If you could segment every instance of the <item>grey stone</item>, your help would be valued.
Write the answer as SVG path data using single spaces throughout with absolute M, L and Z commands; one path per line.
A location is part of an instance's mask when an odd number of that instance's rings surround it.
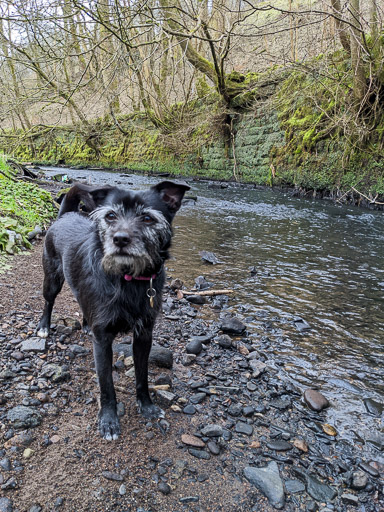
M 303 483 L 298 480 L 294 479 L 290 479 L 290 480 L 285 481 L 285 487 L 287 492 L 293 494 L 303 492 L 305 491 L 305 487 L 304 483 Z
M 278 509 L 283 509 L 285 502 L 285 496 L 283 484 L 279 472 L 278 467 L 275 461 L 271 461 L 266 467 L 259 468 L 253 467 L 246 467 L 244 470 L 244 474 L 248 481 L 262 492 L 268 499 L 273 506 Z
M 209 263 L 213 265 L 217 264 L 221 264 L 224 263 L 224 262 L 218 259 L 216 255 L 212 252 L 206 251 L 200 251 L 200 253 L 199 253 L 203 261 Z
M 363 471 L 357 471 L 352 474 L 352 477 L 351 488 L 357 490 L 361 490 L 365 488 L 368 482 L 368 478 L 365 472 Z
M 156 395 L 158 403 L 166 407 L 170 406 L 174 401 L 176 397 L 176 395 L 175 394 L 165 390 L 156 390 Z
M 345 503 L 351 505 L 356 506 L 359 504 L 359 500 L 357 496 L 349 493 L 343 493 L 341 496 L 341 500 Z
M 46 349 L 46 339 L 38 337 L 32 337 L 23 341 L 20 350 L 24 352 L 44 352 Z
M 13 512 L 13 505 L 12 500 L 6 497 L 0 497 L 0 512 Z
M 194 363 L 196 359 L 196 355 L 194 354 L 186 354 L 183 356 L 182 363 L 185 366 L 189 366 Z
M 217 343 L 218 341 L 219 346 L 225 349 L 228 349 L 232 347 L 232 339 L 227 335 L 223 335 L 216 338 Z
M 4 471 L 11 471 L 12 467 L 12 466 L 11 462 L 9 458 L 4 458 L 0 460 L 0 468 Z
M 123 417 L 125 414 L 125 407 L 124 403 L 120 402 L 117 405 L 117 413 L 118 417 Z
M 186 346 L 186 351 L 188 354 L 192 354 L 199 355 L 202 350 L 202 342 L 199 340 L 193 339 L 195 340 L 190 341 Z
M 173 364 L 173 356 L 172 352 L 168 349 L 164 347 L 157 346 L 153 346 L 150 353 L 149 358 L 149 363 L 154 365 L 158 367 L 168 368 L 168 369 L 172 368 Z M 125 357 L 133 356 L 132 344 L 113 344 L 113 351 L 116 353 L 123 353 Z
M 303 332 L 307 331 L 311 329 L 310 325 L 304 320 L 302 319 L 300 319 L 296 321 L 295 320 L 294 324 L 296 328 L 299 332 Z
M 8 369 L 7 369 L 0 371 L 0 380 L 5 380 L 10 379 L 15 377 L 16 375 L 15 373 Z
M 170 485 L 164 482 L 160 482 L 158 485 L 158 489 L 161 493 L 165 495 L 169 495 L 170 494 L 172 489 L 171 489 Z
M 201 393 L 197 393 L 191 396 L 190 398 L 190 402 L 193 404 L 198 404 L 202 402 L 206 397 L 206 393 L 202 392 Z
M 271 441 L 267 443 L 267 447 L 272 450 L 279 451 L 287 451 L 293 449 L 293 445 L 288 442 L 284 440 L 274 440 L 276 441 Z
M 190 404 L 183 408 L 183 413 L 186 414 L 192 415 L 196 413 L 196 408 L 192 405 Z
M 231 416 L 236 417 L 241 415 L 242 411 L 242 406 L 239 404 L 234 403 L 236 404 L 231 404 L 228 409 L 228 414 Z
M 70 379 L 70 374 L 68 370 L 67 370 L 62 366 L 55 364 L 51 363 L 53 364 L 47 364 L 43 369 L 40 375 L 43 377 L 45 377 L 49 378 L 52 382 L 56 383 L 65 381 Z
M 226 316 L 222 321 L 220 328 L 224 333 L 227 333 L 236 335 L 240 335 L 246 330 L 246 326 L 239 318 L 235 317 Z
M 214 455 L 219 455 L 220 451 L 220 447 L 219 446 L 216 442 L 212 441 L 209 441 L 207 444 L 208 450 Z
M 38 504 L 36 504 L 31 506 L 28 512 L 40 512 L 42 511 L 42 507 Z
M 376 401 L 370 398 L 365 398 L 363 401 L 366 409 L 368 413 L 373 415 L 379 417 L 381 416 L 384 410 L 384 404 Z
M 198 295 L 187 295 L 185 297 L 187 301 L 193 304 L 200 305 L 202 305 L 206 303 L 206 299 L 204 296 Z
M 252 374 L 253 377 L 255 378 L 259 377 L 262 373 L 264 373 L 267 367 L 266 364 L 261 361 L 257 360 L 252 360 L 249 362 L 249 366 L 251 367 L 253 373 Z
M 321 482 L 318 478 L 313 475 L 309 474 L 297 467 L 293 467 L 293 471 L 306 485 L 306 489 L 308 493 L 311 497 L 317 501 L 324 502 L 329 502 L 333 500 L 337 494 L 336 490 L 331 487 L 327 484 Z
M 205 460 L 209 460 L 211 457 L 209 453 L 203 450 L 201 450 L 193 448 L 188 448 L 188 452 L 193 456 L 200 459 Z
M 238 433 L 244 434 L 249 436 L 252 435 L 253 431 L 253 426 L 240 421 L 236 423 L 235 430 Z
M 22 429 L 33 428 L 37 426 L 41 423 L 41 416 L 38 410 L 34 407 L 29 407 L 20 405 L 22 406 L 17 406 L 9 410 L 7 414 L 7 418 L 13 427 L 17 429 Z
M 121 482 L 122 481 L 124 480 L 124 477 L 118 473 L 109 471 L 102 471 L 102 476 L 108 480 L 117 481 Z
M 309 407 L 313 410 L 318 412 L 329 406 L 329 401 L 319 392 L 315 390 L 311 389 L 306 389 L 304 393 L 304 400 Z
M 210 425 L 206 425 L 201 431 L 202 436 L 210 437 L 219 437 L 223 435 L 223 429 L 220 425 L 216 424 L 208 424 Z

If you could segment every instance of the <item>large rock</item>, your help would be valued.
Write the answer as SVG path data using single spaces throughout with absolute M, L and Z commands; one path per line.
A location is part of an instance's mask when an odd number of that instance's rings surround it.
M 7 418 L 14 428 L 18 429 L 22 429 L 33 428 L 37 426 L 41 423 L 41 416 L 38 410 L 34 407 L 29 407 L 20 405 L 22 406 L 17 406 L 9 410 L 7 414 Z
M 264 373 L 267 367 L 267 365 L 261 361 L 254 359 L 249 362 L 249 366 L 251 367 L 253 373 L 252 374 L 253 377 L 255 378 L 259 377 L 262 373 Z
M 46 349 L 46 339 L 38 337 L 32 337 L 23 341 L 21 347 L 21 351 L 24 352 L 44 352 Z
M 331 487 L 327 484 L 322 482 L 315 476 L 306 472 L 300 468 L 294 467 L 293 471 L 306 485 L 306 489 L 308 493 L 311 497 L 317 501 L 322 502 L 330 502 L 335 498 L 337 494 L 336 490 Z
M 172 352 L 168 349 L 163 347 L 157 346 L 153 346 L 150 353 L 149 358 L 149 363 L 159 367 L 170 369 L 173 365 L 173 356 Z M 131 344 L 113 344 L 113 351 L 116 353 L 123 353 L 125 357 L 133 356 L 133 350 Z
M 237 335 L 241 335 L 246 329 L 246 325 L 238 318 L 237 317 L 225 316 L 222 321 L 220 328 L 224 333 L 232 334 Z
M 47 364 L 43 369 L 40 376 L 49 378 L 52 382 L 57 383 L 65 381 L 70 379 L 70 373 L 62 366 L 52 363 L 51 364 Z
M 5 497 L 0 497 L 0 512 L 13 512 L 13 506 L 12 502 L 9 498 Z
M 306 389 L 304 393 L 304 400 L 309 407 L 313 410 L 319 412 L 325 408 L 329 406 L 329 401 L 319 392 L 315 390 L 311 389 Z
M 276 461 L 272 461 L 265 467 L 258 468 L 254 467 L 246 467 L 244 470 L 244 474 L 248 481 L 262 492 L 268 499 L 273 506 L 278 509 L 283 509 L 285 502 L 285 494 L 282 480 L 280 476 Z

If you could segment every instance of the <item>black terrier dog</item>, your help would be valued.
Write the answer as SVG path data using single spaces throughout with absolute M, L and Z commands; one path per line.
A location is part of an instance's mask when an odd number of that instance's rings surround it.
M 133 355 L 135 368 L 137 401 L 141 413 L 148 418 L 161 417 L 162 410 L 153 404 L 148 391 L 148 359 L 152 343 L 152 333 L 156 317 L 161 307 L 163 286 L 165 279 L 164 262 L 167 258 L 172 236 L 171 223 L 180 206 L 184 194 L 190 187 L 168 181 L 164 181 L 143 192 L 131 192 L 109 186 L 98 188 L 78 184 L 71 188 L 62 202 L 58 219 L 47 232 L 43 254 L 44 280 L 43 293 L 46 303 L 38 328 L 38 336 L 48 337 L 54 301 L 66 279 L 83 312 L 83 328 L 92 330 L 94 337 L 94 354 L 100 390 L 99 431 L 106 440 L 118 439 L 120 428 L 116 410 L 116 397 L 112 377 L 112 342 L 118 333 L 133 331 Z M 86 217 L 80 210 L 80 206 L 90 215 Z

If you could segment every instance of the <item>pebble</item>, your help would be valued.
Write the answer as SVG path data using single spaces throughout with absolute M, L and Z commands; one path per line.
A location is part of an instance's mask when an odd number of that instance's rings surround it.
M 249 436 L 252 435 L 253 431 L 253 426 L 243 422 L 240 421 L 236 423 L 235 430 L 238 433 L 244 434 Z
M 304 396 L 304 400 L 309 407 L 313 410 L 317 412 L 319 412 L 330 405 L 328 400 L 319 392 L 315 390 L 311 389 L 306 389 L 303 396 Z
M 255 378 L 259 377 L 262 373 L 264 373 L 267 367 L 267 365 L 261 361 L 254 359 L 250 361 L 249 362 L 249 366 L 251 367 L 253 374 L 251 375 Z
M 28 459 L 33 455 L 34 451 L 30 448 L 26 448 L 23 452 L 23 458 Z
M 23 352 L 45 352 L 46 348 L 46 339 L 44 338 L 36 337 L 32 337 L 27 339 L 22 342 L 20 350 Z
M 177 396 L 173 393 L 168 391 L 162 390 L 156 390 L 156 397 L 159 404 L 163 406 L 168 407 L 175 401 L 176 397 Z
M 189 399 L 192 404 L 198 404 L 202 402 L 203 402 L 207 395 L 203 392 L 199 393 L 197 393 L 191 396 L 190 399 Z
M 285 496 L 283 484 L 280 476 L 278 467 L 276 461 L 271 461 L 266 467 L 246 467 L 244 470 L 244 474 L 249 482 L 260 490 L 268 499 L 273 506 L 278 509 L 283 509 L 285 502 Z
M 182 362 L 183 366 L 189 366 L 194 363 L 196 359 L 196 355 L 194 354 L 185 354 L 183 357 Z
M 285 487 L 287 492 L 293 494 L 303 492 L 305 491 L 305 485 L 301 482 L 299 480 L 292 479 L 284 481 Z
M 203 348 L 202 342 L 201 341 L 197 339 L 193 339 L 193 340 L 189 342 L 186 346 L 186 352 L 189 354 L 193 354 L 197 355 L 200 354 Z
M 205 443 L 199 438 L 195 436 L 187 434 L 183 434 L 181 437 L 181 441 L 186 445 L 198 448 L 203 448 L 205 447 Z
M 220 453 L 220 449 L 219 445 L 215 442 L 214 441 L 210 441 L 207 443 L 207 447 L 210 452 L 214 455 L 219 455 Z
M 293 442 L 294 447 L 305 453 L 307 453 L 309 448 L 308 449 L 308 445 L 306 441 L 301 439 L 295 439 Z
M 201 434 L 204 436 L 209 437 L 221 437 L 223 434 L 223 429 L 220 425 L 216 424 L 210 424 L 208 425 L 207 425 L 201 430 Z
M 230 349 L 232 346 L 232 339 L 227 335 L 223 335 L 216 338 L 215 339 L 219 345 L 221 347 L 225 349 Z
M 11 462 L 9 458 L 4 458 L 0 460 L 0 468 L 4 471 L 10 471 L 12 470 L 12 466 Z
M 279 451 L 288 451 L 293 449 L 293 445 L 290 443 L 286 441 L 282 440 L 278 440 L 274 441 L 271 441 L 266 444 L 267 447 L 272 450 Z
M 169 495 L 171 492 L 171 487 L 168 483 L 162 482 L 161 481 L 158 485 L 158 489 L 161 493 L 165 495 Z
M 199 497 L 197 496 L 188 496 L 186 497 L 181 498 L 178 500 L 182 503 L 188 503 L 197 502 L 199 501 Z
M 250 406 L 247 406 L 242 409 L 242 414 L 246 417 L 252 417 L 255 412 L 255 411 L 254 407 Z
M 192 405 L 190 404 L 183 408 L 183 413 L 186 414 L 192 415 L 196 413 L 196 408 Z
M 237 317 L 225 316 L 222 321 L 220 327 L 221 330 L 225 333 L 237 335 L 241 335 L 246 329 L 246 325 Z
M 203 450 L 201 450 L 193 448 L 188 448 L 188 452 L 193 456 L 199 459 L 205 460 L 209 460 L 211 457 L 209 453 Z
M 41 423 L 41 415 L 38 410 L 34 407 L 21 406 L 14 407 L 8 411 L 7 415 L 7 419 L 14 428 L 18 429 L 22 429 L 33 428 L 37 426 Z
M 0 497 L 0 512 L 13 512 L 13 505 L 12 500 L 6 497 Z
M 64 498 L 60 497 L 58 497 L 55 501 L 54 506 L 58 508 L 59 507 L 61 507 L 64 503 Z
M 124 477 L 118 473 L 109 471 L 102 471 L 102 476 L 108 480 L 116 481 L 120 481 L 120 482 L 124 480 Z
M 345 503 L 351 505 L 356 506 L 360 503 L 359 502 L 358 496 L 354 495 L 350 493 L 343 493 L 341 496 L 341 500 Z
M 207 302 L 206 297 L 199 295 L 186 295 L 185 297 L 187 301 L 193 304 L 200 305 L 202 305 L 206 303 Z
M 361 462 L 359 466 L 365 471 L 369 474 L 374 477 L 379 477 L 380 475 L 378 471 L 370 464 L 369 463 Z
M 308 493 L 311 497 L 317 501 L 324 502 L 329 502 L 333 500 L 337 494 L 336 490 L 327 484 L 321 482 L 318 478 L 311 474 L 306 473 L 305 471 L 297 467 L 293 467 L 293 471 L 306 485 L 306 489 Z
M 242 412 L 242 406 L 239 404 L 234 403 L 236 404 L 231 404 L 228 409 L 228 414 L 231 416 L 236 417 L 241 416 Z

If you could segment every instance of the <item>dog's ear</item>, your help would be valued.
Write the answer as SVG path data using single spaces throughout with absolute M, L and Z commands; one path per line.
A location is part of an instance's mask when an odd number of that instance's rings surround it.
M 108 195 L 114 190 L 115 190 L 115 187 L 109 186 L 107 185 L 102 187 L 96 188 L 92 188 L 92 189 L 88 191 L 94 203 L 94 208 L 96 208 L 101 205 L 105 202 Z
M 176 183 L 169 181 L 164 181 L 150 188 L 160 194 L 161 199 L 166 203 L 170 211 L 174 214 L 178 211 L 181 205 L 182 200 L 186 191 L 191 189 L 188 185 L 181 183 Z
M 71 187 L 71 188 L 64 196 L 61 201 L 61 205 L 58 216 L 59 217 L 69 212 L 79 212 L 81 207 L 82 211 L 89 213 L 102 204 L 108 195 L 115 188 L 110 186 L 96 187 L 79 183 Z

